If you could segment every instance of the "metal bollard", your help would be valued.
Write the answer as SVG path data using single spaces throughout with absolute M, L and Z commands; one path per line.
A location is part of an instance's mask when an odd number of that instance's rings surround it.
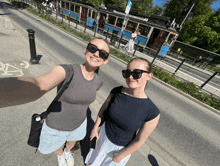
M 70 26 L 70 12 L 69 14 L 69 28 Z
M 218 75 L 218 72 L 215 72 L 207 81 L 200 86 L 200 89 L 202 89 L 217 73 Z
M 106 35 L 106 41 L 108 36 L 109 31 L 109 27 Z
M 159 48 L 152 62 L 151 61 L 151 65 L 152 65 L 158 55 L 160 51 L 160 50 Z M 149 53 L 149 55 L 150 55 L 150 54 Z
M 62 12 L 62 25 L 63 23 L 63 10 Z
M 118 48 L 119 49 L 122 38 L 124 34 L 123 32 L 119 41 Z
M 57 12 L 58 14 L 57 10 L 57 6 L 56 9 L 56 21 L 57 19 Z
M 175 75 L 175 74 L 179 69 L 182 65 L 186 59 L 183 59 L 183 60 L 178 67 L 173 74 Z
M 93 28 L 95 29 L 94 33 L 94 37 L 95 39 L 96 32 L 97 28 L 96 30 L 97 27 Z
M 33 64 L 38 64 L 39 62 L 38 58 L 36 54 L 35 42 L 35 38 L 34 35 L 35 31 L 31 29 L 26 30 L 28 31 L 29 39 L 30 51 L 31 57 L 30 62 Z
M 85 23 L 84 33 L 86 33 L 86 20 Z
M 76 19 L 76 25 L 75 29 L 77 29 L 78 19 L 77 17 Z

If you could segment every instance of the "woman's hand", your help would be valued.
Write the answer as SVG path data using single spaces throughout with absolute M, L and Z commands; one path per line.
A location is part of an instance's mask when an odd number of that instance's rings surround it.
M 98 140 L 99 138 L 98 133 L 98 129 L 94 128 L 93 129 L 90 136 L 90 142 L 95 136 Z
M 113 156 L 112 161 L 117 162 L 115 163 L 120 163 L 123 158 L 122 155 L 121 157 L 119 153 L 114 153 Z

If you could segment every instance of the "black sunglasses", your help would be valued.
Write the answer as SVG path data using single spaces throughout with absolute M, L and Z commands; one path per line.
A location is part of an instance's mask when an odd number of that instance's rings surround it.
M 110 53 L 108 53 L 104 50 L 102 50 L 98 49 L 96 45 L 89 43 L 87 46 L 87 50 L 92 53 L 94 53 L 98 51 L 99 51 L 99 57 L 105 60 L 108 58 L 109 54 Z
M 140 79 L 142 75 L 142 73 L 150 73 L 150 72 L 138 69 L 136 69 L 131 72 L 132 71 L 128 69 L 126 70 L 122 70 L 122 74 L 124 78 L 129 78 L 131 74 L 133 78 L 136 79 Z

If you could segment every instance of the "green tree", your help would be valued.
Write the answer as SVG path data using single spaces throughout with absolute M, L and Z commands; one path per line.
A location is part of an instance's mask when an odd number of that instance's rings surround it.
M 166 16 L 176 20 L 176 23 L 181 24 L 191 7 L 192 7 L 193 3 L 195 3 L 195 4 L 188 17 L 189 18 L 193 18 L 200 15 L 204 15 L 211 14 L 212 10 L 210 5 L 214 2 L 219 1 L 217 0 L 169 0 L 171 1 L 167 1 L 164 6 L 165 7 L 164 14 Z
M 190 19 L 187 20 L 184 25 L 182 30 L 181 31 L 178 39 L 186 43 L 191 44 L 198 47 L 214 52 L 219 52 L 220 50 L 220 16 L 219 14 L 215 12 L 208 15 L 203 15 L 195 16 L 194 18 Z
M 152 0 L 131 0 L 132 3 L 131 12 L 144 15 L 149 16 L 152 12 L 153 5 Z M 125 11 L 128 1 L 129 0 L 112 0 L 113 4 L 114 5 L 121 8 L 121 9 Z M 106 1 L 106 3 L 110 4 L 112 2 L 107 0 Z
M 165 10 L 161 7 L 156 5 L 153 9 L 152 12 L 154 14 L 158 15 L 162 15 L 164 11 Z
M 172 19 L 176 18 L 176 23 L 181 24 L 191 7 L 194 2 L 195 4 L 188 17 L 185 21 L 180 32 L 178 40 L 182 41 L 189 44 L 214 52 L 219 52 L 220 50 L 220 9 L 213 13 L 210 5 L 217 0 L 171 0 L 170 2 L 166 2 L 165 7 L 164 15 L 170 17 Z

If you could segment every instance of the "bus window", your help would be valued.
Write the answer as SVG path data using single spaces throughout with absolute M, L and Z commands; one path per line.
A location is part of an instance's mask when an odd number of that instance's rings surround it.
M 140 24 L 138 29 L 139 29 L 140 34 L 144 36 L 147 36 L 149 32 L 150 28 L 150 27 Z
M 126 28 L 128 30 L 134 32 L 136 29 L 137 23 L 129 21 L 128 22 Z
M 122 27 L 124 19 L 120 18 L 118 18 L 117 21 L 116 26 L 121 27 Z
M 65 8 L 65 2 L 62 1 L 61 6 L 63 8 Z
M 172 42 L 175 36 L 174 34 L 170 34 L 169 39 L 168 37 L 167 44 L 169 44 L 169 46 Z
M 109 15 L 108 22 L 110 24 L 115 25 L 116 17 Z
M 91 11 L 92 10 L 88 9 L 88 17 L 91 17 Z
M 69 3 L 66 3 L 66 9 L 69 10 Z
M 80 6 L 75 5 L 77 6 L 75 6 L 75 11 L 76 13 L 80 13 Z
M 94 10 L 92 13 L 92 18 L 95 19 L 96 13 Z
M 72 3 L 71 6 L 70 10 L 74 12 L 74 5 Z

